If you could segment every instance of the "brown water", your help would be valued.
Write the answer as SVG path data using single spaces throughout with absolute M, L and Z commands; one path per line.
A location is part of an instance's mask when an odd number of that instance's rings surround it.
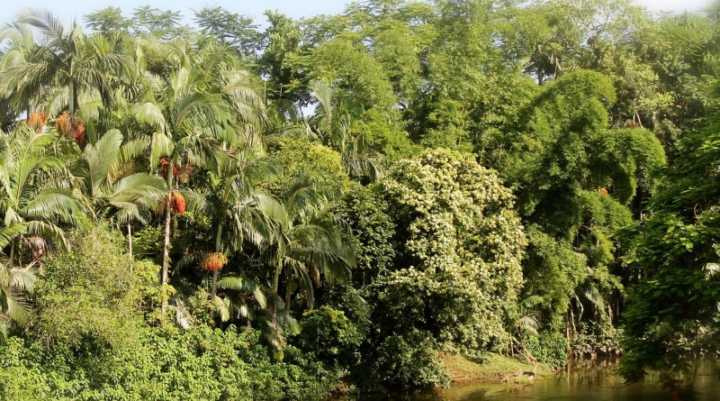
M 720 377 L 715 370 L 707 364 L 699 372 L 689 391 L 675 392 L 666 389 L 654 378 L 648 378 L 644 383 L 627 384 L 617 375 L 614 366 L 610 365 L 601 367 L 578 369 L 573 372 L 545 378 L 540 378 L 531 384 L 493 385 L 495 386 L 481 385 L 456 386 L 436 394 L 408 397 L 395 397 L 387 398 L 388 401 L 550 401 L 720 401 Z

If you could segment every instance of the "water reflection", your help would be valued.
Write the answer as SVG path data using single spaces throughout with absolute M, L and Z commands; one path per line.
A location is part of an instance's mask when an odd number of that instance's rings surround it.
M 720 401 L 720 381 L 715 369 L 707 362 L 700 370 L 692 387 L 684 391 L 672 391 L 664 388 L 655 377 L 649 377 L 644 383 L 627 384 L 618 376 L 614 365 L 608 364 L 591 367 L 574 368 L 561 375 L 537 380 L 534 384 L 478 385 L 458 386 L 432 394 L 414 395 L 387 395 L 381 398 L 382 401 Z

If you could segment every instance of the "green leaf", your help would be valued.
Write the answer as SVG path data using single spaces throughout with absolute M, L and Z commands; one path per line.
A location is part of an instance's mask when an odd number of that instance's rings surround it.
M 160 107 L 154 103 L 147 102 L 145 103 L 137 104 L 132 107 L 132 113 L 137 121 L 150 125 L 160 130 L 160 132 L 165 132 L 166 128 L 166 120 Z

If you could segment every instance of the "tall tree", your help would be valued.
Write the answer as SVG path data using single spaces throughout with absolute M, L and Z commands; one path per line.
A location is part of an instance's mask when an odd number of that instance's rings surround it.
M 80 205 L 70 191 L 61 187 L 66 168 L 60 155 L 53 154 L 51 145 L 56 141 L 55 135 L 38 133 L 22 125 L 11 135 L 3 135 L 0 144 L 0 179 L 2 183 L 0 194 L 0 210 L 4 223 L 0 231 L 0 237 L 5 238 L 10 247 L 9 262 L 11 267 L 16 266 L 20 260 L 19 252 L 22 240 L 30 236 L 39 236 L 43 243 L 33 245 L 43 247 L 44 241 L 55 240 L 65 246 L 64 226 L 73 224 L 81 214 Z
M 716 167 L 720 158 L 719 135 L 720 121 L 717 114 L 705 119 L 704 126 L 684 136 L 678 145 L 683 158 L 676 161 L 669 171 L 652 203 L 648 217 L 626 230 L 624 238 L 630 251 L 625 259 L 633 278 L 623 325 L 625 353 L 620 367 L 624 376 L 632 380 L 642 379 L 649 371 L 659 371 L 667 384 L 677 384 L 679 379 L 693 379 L 694 368 L 702 356 L 718 352 L 720 334 L 717 303 L 720 298 L 720 264 L 718 198 L 718 178 Z
M 90 210 L 97 218 L 107 218 L 114 217 L 118 223 L 127 227 L 128 247 L 130 255 L 132 255 L 132 221 L 138 221 L 144 223 L 143 211 L 153 208 L 166 192 L 165 181 L 156 175 L 145 173 L 124 174 L 128 166 L 122 166 L 122 149 L 123 137 L 119 130 L 111 130 L 103 135 L 95 144 L 88 144 L 83 151 L 78 174 L 83 182 L 84 196 Z
M 57 107 L 61 110 L 66 108 L 73 117 L 79 106 L 81 93 L 86 92 L 108 95 L 119 78 L 128 58 L 117 49 L 107 38 L 100 36 L 86 36 L 78 25 L 73 25 L 71 29 L 66 29 L 57 17 L 49 13 L 33 11 L 21 16 L 6 34 L 11 36 L 11 44 L 0 70 L 5 78 L 0 90 L 6 96 L 11 99 L 17 112 L 30 110 L 33 106 L 44 103 L 43 95 L 51 94 L 63 106 Z M 37 30 L 39 41 L 34 41 L 33 30 Z
M 195 12 L 195 21 L 204 33 L 214 37 L 231 47 L 237 50 L 241 55 L 249 57 L 256 56 L 261 44 L 261 34 L 257 26 L 251 18 L 235 13 L 231 12 L 220 7 L 207 7 Z
M 213 149 L 227 147 L 228 142 L 239 136 L 251 142 L 261 131 L 264 118 L 263 104 L 243 73 L 234 61 L 219 49 L 209 45 L 201 52 L 191 56 L 192 52 L 185 44 L 162 44 L 152 41 L 141 44 L 164 54 L 166 58 L 161 57 L 156 61 L 163 63 L 169 58 L 175 61 L 169 71 L 161 70 L 158 78 L 165 82 L 159 86 L 150 85 L 144 101 L 132 107 L 137 120 L 153 128 L 150 158 L 151 169 L 156 172 L 162 163 L 166 164 L 164 174 L 167 187 L 170 191 L 165 200 L 163 259 L 161 282 L 165 285 L 169 284 L 172 208 L 178 186 L 173 170 L 175 165 L 190 163 L 197 166 L 204 166 Z M 163 312 L 167 307 L 167 300 L 163 301 Z M 154 67 L 149 64 L 145 67 L 150 70 Z

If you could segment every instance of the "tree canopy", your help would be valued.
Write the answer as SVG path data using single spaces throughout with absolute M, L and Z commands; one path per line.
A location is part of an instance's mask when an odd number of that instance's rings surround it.
M 550 0 L 522 2 L 483 0 L 370 0 L 349 4 L 343 13 L 298 19 L 270 10 L 261 21 L 222 7 L 204 7 L 191 14 L 144 5 L 128 13 L 114 6 L 98 10 L 67 26 L 49 11 L 29 10 L 0 30 L 0 332 L 0 400 L 327 400 L 342 382 L 359 391 L 382 388 L 424 388 L 448 383 L 448 356 L 486 361 L 492 353 L 561 368 L 569 358 L 622 357 L 621 373 L 631 381 L 657 370 L 666 384 L 690 378 L 699 357 L 720 352 L 718 317 L 719 288 L 718 165 L 720 158 L 720 28 L 717 5 L 702 13 L 653 15 L 628 0 Z

